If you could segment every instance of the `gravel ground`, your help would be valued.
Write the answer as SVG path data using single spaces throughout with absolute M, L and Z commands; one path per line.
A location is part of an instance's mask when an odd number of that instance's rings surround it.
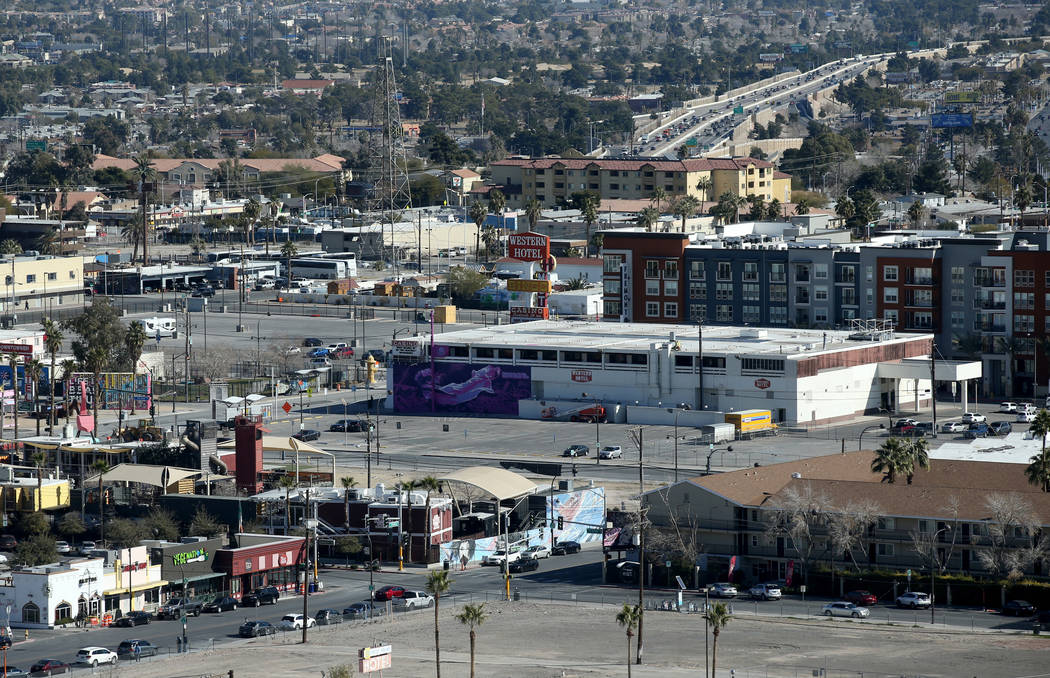
M 914 628 L 887 626 L 862 628 L 845 620 L 760 620 L 734 619 L 721 635 L 718 654 L 719 678 L 797 678 L 827 667 L 827 678 L 952 677 L 1004 678 L 1045 675 L 1050 664 L 1050 638 L 1044 636 L 931 632 Z M 513 678 L 559 678 L 625 675 L 626 638 L 615 622 L 615 608 L 500 603 L 486 605 L 491 616 L 478 630 L 477 675 Z M 112 675 L 145 678 L 195 677 L 234 671 L 234 675 L 319 676 L 333 666 L 356 663 L 357 649 L 368 644 L 393 644 L 393 668 L 384 672 L 386 678 L 429 676 L 433 670 L 433 614 L 428 610 L 392 622 L 311 629 L 309 645 L 296 644 L 298 633 L 281 640 L 242 641 L 219 650 L 121 667 Z M 652 611 L 645 615 L 644 665 L 633 667 L 633 676 L 696 676 L 704 667 L 704 625 L 701 616 Z M 468 630 L 452 617 L 453 610 L 442 610 L 442 676 L 461 678 L 469 675 Z

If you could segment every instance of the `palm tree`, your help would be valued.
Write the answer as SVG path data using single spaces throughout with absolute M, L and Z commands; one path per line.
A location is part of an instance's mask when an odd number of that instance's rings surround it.
M 92 400 L 93 408 L 93 435 L 97 440 L 99 427 L 98 416 L 99 401 L 103 398 L 100 386 L 100 376 L 103 370 L 107 367 L 109 359 L 109 354 L 106 347 L 97 346 L 90 349 L 85 357 L 85 367 L 93 374 L 93 382 L 94 396 Z
M 717 649 L 718 641 L 721 631 L 726 627 L 732 616 L 726 604 L 722 602 L 717 602 L 704 615 L 712 634 L 712 651 L 711 664 L 712 676 L 717 676 Z
M 1046 441 L 1047 435 L 1050 435 L 1050 411 L 1044 408 L 1038 411 L 1029 428 L 1030 435 L 1041 437 L 1041 453 L 1031 458 L 1031 464 L 1025 469 L 1025 474 L 1030 484 L 1039 486 L 1045 492 L 1050 492 L 1050 459 L 1047 455 Z
M 110 469 L 109 464 L 103 459 L 96 459 L 92 464 L 92 470 L 98 474 L 98 490 L 99 528 L 99 538 L 100 546 L 104 546 L 104 516 L 103 477 Z
M 488 211 L 481 201 L 475 198 L 469 209 L 469 216 L 476 225 L 475 242 L 475 254 L 476 262 L 480 262 L 480 254 L 481 250 L 480 239 L 482 226 L 488 214 Z
M 541 204 L 537 199 L 533 197 L 526 202 L 525 211 L 529 224 L 529 230 L 535 233 L 536 226 L 541 213 Z M 551 227 L 553 230 L 553 225 Z
M 18 409 L 19 391 L 17 376 L 19 358 L 21 357 L 16 354 L 11 354 L 6 357 L 8 357 L 12 378 L 13 404 L 13 411 L 14 437 L 17 441 L 19 437 Z
M 686 220 L 695 214 L 700 207 L 700 203 L 698 199 L 692 196 L 686 195 L 676 201 L 672 207 L 672 213 L 681 218 L 681 232 L 686 233 Z
M 896 437 L 889 437 L 876 451 L 876 457 L 872 460 L 871 469 L 873 473 L 884 473 L 884 482 L 894 483 L 897 475 L 906 472 L 905 459 L 908 453 L 906 449 L 906 442 Z
M 44 334 L 44 348 L 50 356 L 49 389 L 50 393 L 49 419 L 48 432 L 53 435 L 54 419 L 56 374 L 56 366 L 57 354 L 62 350 L 64 338 L 59 325 L 49 318 L 42 322 Z
M 38 485 L 34 511 L 42 510 L 42 502 L 41 498 L 42 488 L 42 469 L 46 459 L 44 452 L 38 451 L 32 454 L 31 458 L 36 468 L 36 472 Z
M 285 257 L 286 261 L 286 277 L 287 283 L 286 288 L 290 290 L 292 277 L 291 268 L 291 261 L 298 253 L 298 249 L 295 243 L 290 240 L 288 240 L 282 244 L 280 251 L 281 255 Z
M 794 211 L 796 215 L 804 215 L 809 214 L 811 206 L 810 200 L 806 198 L 799 198 L 796 202 Z
M 129 326 L 125 334 L 124 341 L 125 347 L 132 364 L 132 374 L 137 373 L 137 365 L 141 356 L 144 345 L 148 338 L 143 324 L 139 321 L 133 321 Z
M 1024 216 L 1025 212 L 1032 203 L 1032 189 L 1026 175 L 1022 180 L 1020 184 L 1014 192 L 1013 201 L 1020 214 L 1019 223 L 1022 228 L 1024 224 Z
M 704 176 L 699 179 L 696 185 L 696 189 L 701 193 L 701 203 L 709 201 L 709 193 L 713 186 L 712 178 L 709 176 Z
M 503 227 L 502 217 L 506 207 L 506 198 L 502 191 L 498 189 L 491 189 L 488 194 L 488 208 L 491 213 L 497 215 L 499 228 Z
M 650 207 L 645 207 L 636 216 L 635 222 L 643 227 L 646 232 L 650 232 L 659 219 L 660 213 L 656 208 Z
M 929 443 L 925 438 L 917 437 L 908 442 L 905 447 L 906 453 L 904 464 L 904 471 L 907 478 L 907 484 L 911 485 L 916 468 L 920 468 L 928 470 L 930 466 L 929 455 Z
M 39 379 L 43 371 L 43 365 L 38 359 L 33 359 L 25 363 L 24 370 L 27 390 L 31 385 L 33 401 L 31 404 L 30 410 L 35 412 L 37 408 Z M 36 424 L 36 435 L 39 436 L 40 432 L 41 421 L 39 416 L 35 416 Z
M 202 261 L 204 253 L 207 251 L 207 243 L 199 236 L 194 236 L 190 243 L 191 252 L 198 262 Z
M 349 490 L 357 486 L 357 481 L 351 476 L 341 477 L 340 481 L 344 490 L 345 525 L 345 529 L 349 532 L 350 520 L 350 497 Z
M 1004 337 L 1000 336 L 995 338 L 994 347 L 996 353 L 1005 354 L 1008 356 L 1009 363 L 1007 371 L 1010 381 L 1010 393 L 1014 395 L 1016 383 L 1013 377 L 1013 359 L 1016 354 L 1023 351 L 1024 347 L 1022 339 L 1016 336 Z
M 475 678 L 475 666 L 476 628 L 480 626 L 487 619 L 488 615 L 484 610 L 485 604 L 482 603 L 478 604 L 469 604 L 465 605 L 462 612 L 457 615 L 457 619 L 463 624 L 469 626 L 470 656 L 470 678 Z
M 256 223 L 261 212 L 261 205 L 253 195 L 248 200 L 242 209 L 242 213 L 245 218 L 245 227 L 246 241 L 253 246 L 255 242 L 254 236 Z
M 407 497 L 407 515 L 409 519 L 407 522 L 408 545 L 407 554 L 407 559 L 410 563 L 412 559 L 412 531 L 413 523 L 411 519 L 412 513 L 411 491 L 415 488 L 415 481 L 404 481 L 395 483 L 395 488 L 399 493 L 399 507 L 400 505 L 400 493 L 404 493 Z M 402 542 L 404 535 L 406 526 L 402 522 L 401 532 Z M 405 554 L 401 550 L 399 560 L 403 560 Z M 403 542 L 399 548 L 404 548 Z
M 148 155 L 143 154 L 135 158 L 135 166 L 131 172 L 140 185 L 140 198 L 142 202 L 142 223 L 140 227 L 140 234 L 142 245 L 142 258 L 143 266 L 147 266 L 149 262 L 148 253 L 149 229 L 147 217 L 149 198 L 149 193 L 146 189 L 146 185 L 156 177 L 156 172 Z
M 277 482 L 278 487 L 284 490 L 286 495 L 285 502 L 285 507 L 286 511 L 285 518 L 285 535 L 289 533 L 291 523 L 290 496 L 291 489 L 296 488 L 296 482 L 294 477 L 289 475 L 282 475 Z
M 918 200 L 914 200 L 907 210 L 907 215 L 914 228 L 918 228 L 925 215 L 926 210 L 922 203 Z
M 77 369 L 77 364 L 75 360 L 71 358 L 67 358 L 60 363 L 60 370 L 64 379 L 68 379 Z M 66 399 L 67 403 L 64 412 L 65 417 L 64 421 L 65 425 L 69 423 L 70 405 L 70 394 L 67 392 Z
M 766 219 L 773 221 L 777 221 L 781 219 L 781 203 L 777 198 L 773 198 L 767 205 L 766 210 Z
M 430 508 L 431 497 L 432 493 L 440 492 L 441 487 L 441 483 L 435 476 L 429 475 L 415 481 L 415 487 L 426 492 L 425 509 L 425 539 L 426 549 L 430 550 L 432 538 Z
M 658 213 L 662 213 L 661 210 L 662 202 L 667 198 L 667 194 L 665 190 L 662 186 L 657 186 L 652 193 L 650 203 L 655 205 Z
M 425 589 L 428 593 L 434 597 L 434 619 L 435 655 L 436 677 L 440 678 L 440 655 L 439 632 L 439 611 L 440 597 L 450 589 L 452 581 L 449 577 L 449 571 L 439 570 L 430 572 L 426 580 Z
M 591 231 L 593 224 L 597 222 L 599 217 L 598 211 L 599 207 L 599 199 L 593 195 L 589 194 L 584 198 L 581 213 L 586 226 L 587 250 L 589 256 L 589 249 L 591 241 Z
M 842 218 L 844 222 L 849 220 L 854 217 L 856 212 L 854 203 L 848 196 L 842 195 L 837 199 L 835 207 L 835 212 L 838 217 Z
M 631 640 L 634 635 L 634 630 L 637 626 L 640 614 L 638 605 L 633 606 L 624 603 L 622 608 L 618 613 L 616 617 L 617 623 L 625 629 L 627 641 L 627 676 L 630 678 L 631 674 Z

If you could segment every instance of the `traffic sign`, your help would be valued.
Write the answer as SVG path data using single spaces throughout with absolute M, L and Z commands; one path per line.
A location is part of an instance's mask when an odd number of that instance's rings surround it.
M 733 114 L 738 115 L 742 115 L 744 112 L 743 106 L 735 106 L 733 109 Z
M 602 532 L 602 528 L 589 527 L 588 529 L 587 527 L 586 533 L 591 534 L 601 534 Z
M 281 407 L 281 409 L 287 414 L 291 412 L 292 406 L 289 402 L 286 401 Z
M 26 144 L 26 151 L 46 151 L 47 147 L 47 140 L 27 140 L 25 146 Z
M 400 526 L 400 520 L 393 520 L 387 519 L 385 527 L 390 528 L 395 528 Z

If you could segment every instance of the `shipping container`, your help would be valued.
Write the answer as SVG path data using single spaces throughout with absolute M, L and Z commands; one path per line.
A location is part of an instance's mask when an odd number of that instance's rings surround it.
M 776 425 L 772 422 L 771 410 L 765 410 L 753 409 L 751 410 L 744 410 L 725 414 L 725 422 L 734 425 L 738 434 L 743 435 L 769 431 L 776 432 Z

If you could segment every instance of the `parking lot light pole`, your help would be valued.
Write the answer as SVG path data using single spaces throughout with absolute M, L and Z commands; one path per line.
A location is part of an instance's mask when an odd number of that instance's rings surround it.
M 858 438 L 858 451 L 863 450 L 863 437 L 866 432 L 870 430 L 874 430 L 885 429 L 885 425 L 881 423 L 880 424 L 868 426 L 863 429 L 862 430 Z

